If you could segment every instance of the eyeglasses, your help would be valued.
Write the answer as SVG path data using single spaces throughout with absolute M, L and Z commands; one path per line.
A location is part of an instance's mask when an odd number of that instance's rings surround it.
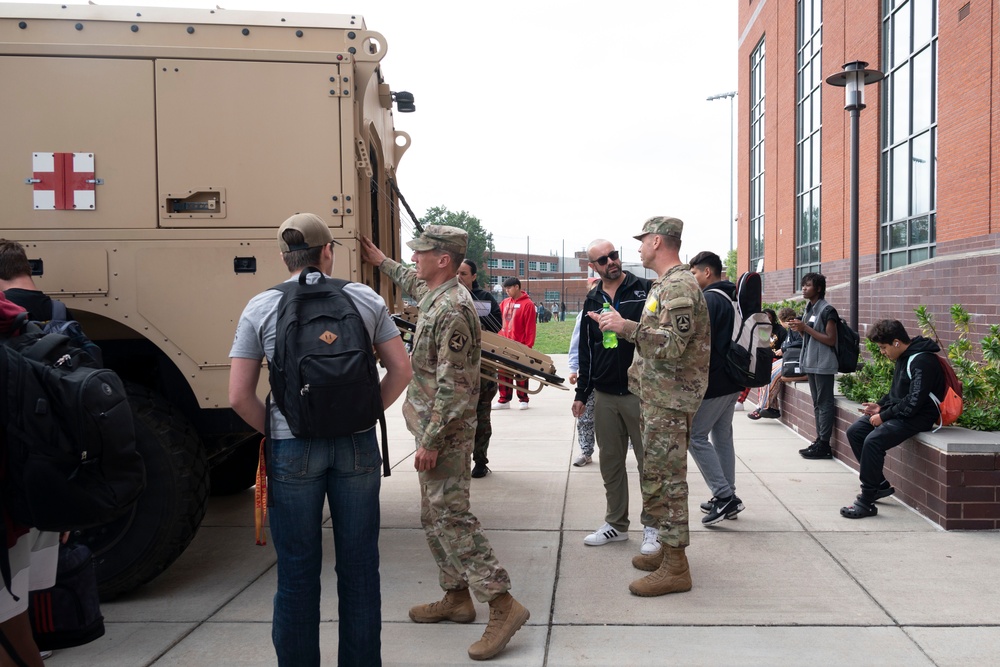
M 602 266 L 606 265 L 609 260 L 616 261 L 619 259 L 619 252 L 616 250 L 604 255 L 590 261 L 599 265 Z

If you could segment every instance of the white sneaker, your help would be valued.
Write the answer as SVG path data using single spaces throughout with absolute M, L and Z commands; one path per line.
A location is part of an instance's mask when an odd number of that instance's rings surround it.
M 740 402 L 737 402 L 735 406 L 735 411 L 744 411 L 745 409 L 744 403 Z
M 510 402 L 497 402 L 492 405 L 492 410 L 505 410 L 510 408 Z
M 594 532 L 588 535 L 584 539 L 584 544 L 590 546 L 600 546 L 611 542 L 624 541 L 628 539 L 627 532 L 620 532 L 607 523 Z
M 586 466 L 588 464 L 592 462 L 592 457 L 584 454 L 580 454 L 573 462 L 573 466 L 578 467 Z
M 641 553 L 644 555 L 651 555 L 657 553 L 661 547 L 659 541 L 658 530 L 653 527 L 644 527 L 644 532 L 643 543 L 641 547 Z
M 529 403 L 525 401 L 519 403 L 519 409 L 521 410 L 525 410 L 529 409 Z

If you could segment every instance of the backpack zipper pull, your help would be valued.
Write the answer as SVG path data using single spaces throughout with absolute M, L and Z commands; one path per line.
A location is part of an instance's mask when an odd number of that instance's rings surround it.
M 309 393 L 310 389 L 310 384 L 305 384 L 300 391 L 300 396 L 304 396 Z
M 71 357 L 69 354 L 65 354 L 55 361 L 53 365 L 55 367 L 60 367 L 64 365 L 68 365 L 71 361 Z

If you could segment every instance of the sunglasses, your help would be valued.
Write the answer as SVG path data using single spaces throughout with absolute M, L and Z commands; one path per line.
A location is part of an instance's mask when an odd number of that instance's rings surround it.
M 599 265 L 602 266 L 606 265 L 609 260 L 616 261 L 619 259 L 619 252 L 616 250 L 590 261 Z

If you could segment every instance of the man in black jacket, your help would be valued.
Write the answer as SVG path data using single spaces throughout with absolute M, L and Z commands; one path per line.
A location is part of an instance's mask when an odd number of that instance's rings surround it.
M 737 398 L 744 388 L 731 379 L 726 371 L 727 358 L 735 320 L 736 285 L 722 278 L 722 261 L 716 253 L 703 251 L 690 260 L 691 270 L 705 295 L 711 327 L 711 348 L 708 387 L 702 403 L 692 422 L 689 451 L 713 494 L 712 500 L 701 504 L 704 525 L 713 525 L 727 518 L 734 519 L 744 508 L 742 502 L 735 494 L 735 454 L 732 423 Z
M 572 413 L 577 419 L 584 413 L 588 397 L 595 391 L 594 423 L 607 502 L 605 524 L 584 538 L 585 545 L 598 546 L 611 542 L 626 540 L 629 523 L 628 500 L 628 481 L 625 464 L 630 439 L 641 477 L 643 463 L 643 449 L 641 434 L 640 402 L 638 396 L 629 392 L 627 372 L 634 356 L 634 344 L 618 339 L 617 347 L 605 348 L 599 325 L 586 314 L 602 310 L 605 303 L 612 305 L 624 318 L 639 321 L 651 282 L 622 270 L 619 253 L 609 241 L 597 239 L 587 247 L 589 266 L 601 279 L 586 296 L 581 323 L 579 347 L 579 375 Z M 650 517 L 644 515 L 640 518 L 645 526 L 642 553 L 653 554 L 659 550 L 658 534 Z
M 477 405 L 477 424 L 475 436 L 473 456 L 474 465 L 470 477 L 477 478 L 485 477 L 491 471 L 487 466 L 488 461 L 487 452 L 492 433 L 491 418 L 491 404 L 498 391 L 497 382 L 481 378 L 479 399 Z M 470 291 L 483 331 L 498 333 L 502 325 L 502 314 L 498 304 L 492 294 L 479 286 L 477 279 L 477 265 L 471 259 L 465 259 L 459 266 L 458 275 L 459 281 Z
M 867 334 L 867 338 L 875 342 L 886 357 L 895 362 L 894 374 L 889 393 L 876 403 L 863 403 L 864 414 L 848 428 L 846 436 L 860 465 L 861 492 L 852 506 L 844 507 L 839 512 L 846 518 L 863 518 L 877 514 L 876 500 L 892 495 L 895 491 L 883 475 L 885 452 L 918 433 L 932 429 L 941 416 L 932 395 L 942 401 L 945 391 L 944 373 L 936 356 L 940 349 L 934 341 L 920 336 L 910 339 L 903 325 L 898 320 L 882 320 L 875 323 Z

